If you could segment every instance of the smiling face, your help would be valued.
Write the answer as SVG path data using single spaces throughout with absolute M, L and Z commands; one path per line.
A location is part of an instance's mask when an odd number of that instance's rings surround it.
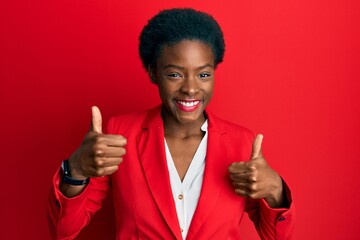
M 163 117 L 165 123 L 196 124 L 202 124 L 205 118 L 203 112 L 210 101 L 213 94 L 214 80 L 214 55 L 212 49 L 206 44 L 202 42 L 194 40 L 185 40 L 170 46 L 164 46 L 156 62 L 156 69 L 152 69 L 150 73 L 154 82 L 158 87 L 160 97 L 163 103 Z

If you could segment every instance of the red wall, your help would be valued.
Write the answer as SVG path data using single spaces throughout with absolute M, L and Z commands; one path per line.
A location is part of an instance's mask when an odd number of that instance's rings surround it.
M 297 209 L 297 239 L 360 239 L 360 205 L 356 203 L 360 197 L 360 146 L 360 43 L 360 4 L 357 0 L 299 1 L 207 1 L 203 0 L 179 1 L 149 1 L 79 0 L 45 1 L 15 0 L 0 2 L 0 87 L 1 179 L 2 183 L 0 229 L 0 239 L 48 239 L 45 209 L 48 191 L 52 176 L 61 163 L 80 143 L 90 124 L 90 106 L 99 105 L 105 118 L 117 113 L 147 108 L 159 102 L 156 89 L 150 82 L 141 66 L 137 51 L 138 35 L 147 20 L 161 9 L 178 6 L 190 6 L 212 13 L 222 26 L 226 39 L 226 55 L 216 74 L 216 91 L 210 107 L 218 115 L 264 134 L 264 154 L 272 166 L 277 169 L 292 187 Z M 99 214 L 82 239 L 107 239 L 114 231 L 108 201 L 106 209 Z M 241 227 L 250 233 L 243 239 L 258 239 L 247 221 Z

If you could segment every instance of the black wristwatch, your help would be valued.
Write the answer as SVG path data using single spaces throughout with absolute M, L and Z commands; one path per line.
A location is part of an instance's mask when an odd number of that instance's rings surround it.
M 87 178 L 83 180 L 79 180 L 71 178 L 70 169 L 69 163 L 68 160 L 64 160 L 62 163 L 63 174 L 62 181 L 66 183 L 71 185 L 75 185 L 79 186 L 88 184 L 90 182 L 90 178 Z

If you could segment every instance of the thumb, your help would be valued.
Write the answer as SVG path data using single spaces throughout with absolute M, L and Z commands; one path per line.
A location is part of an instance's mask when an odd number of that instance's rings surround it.
M 262 134 L 258 134 L 255 138 L 253 143 L 252 150 L 251 159 L 253 159 L 257 158 L 262 157 L 262 152 L 261 148 L 263 137 L 263 135 Z
M 97 133 L 102 133 L 102 118 L 101 113 L 98 107 L 96 106 L 94 106 L 91 108 L 92 112 L 92 120 L 91 124 L 90 131 Z

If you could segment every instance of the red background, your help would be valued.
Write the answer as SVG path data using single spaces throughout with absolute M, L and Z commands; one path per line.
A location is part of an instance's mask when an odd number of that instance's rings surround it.
M 151 84 L 142 67 L 137 53 L 138 35 L 147 20 L 163 8 L 189 6 L 211 13 L 222 26 L 226 41 L 225 60 L 216 71 L 216 92 L 209 108 L 218 115 L 264 134 L 263 150 L 268 161 L 291 185 L 297 209 L 297 239 L 360 239 L 359 173 L 360 93 L 360 4 L 357 0 L 299 1 L 200 1 L 148 1 L 82 0 L 42 1 L 19 0 L 0 2 L 0 69 L 1 193 L 0 239 L 49 239 L 45 212 L 48 191 L 52 177 L 60 164 L 80 143 L 89 126 L 91 105 L 99 105 L 105 119 L 114 114 L 147 108 L 159 103 L 155 86 Z M 108 201 L 82 239 L 108 239 L 113 233 L 111 205 Z M 258 239 L 247 219 L 243 223 L 244 239 Z

